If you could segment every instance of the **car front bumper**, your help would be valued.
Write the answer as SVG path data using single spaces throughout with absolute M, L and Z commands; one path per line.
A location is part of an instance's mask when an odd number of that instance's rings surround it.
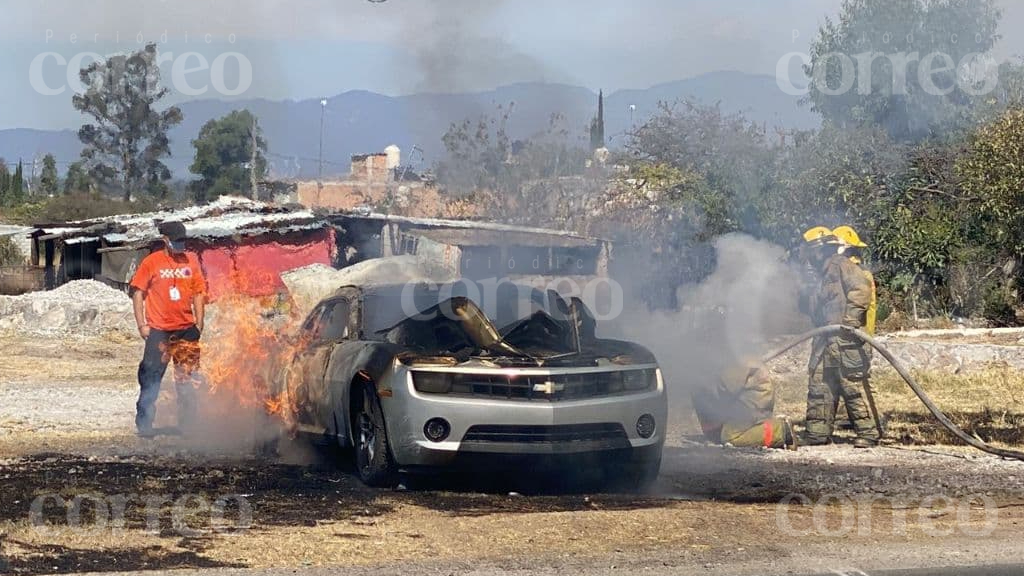
M 420 393 L 414 387 L 410 371 L 399 364 L 391 373 L 391 395 L 382 397 L 388 436 L 396 463 L 401 467 L 422 467 L 449 466 L 473 456 L 489 456 L 488 460 L 503 456 L 536 456 L 555 461 L 562 459 L 569 461 L 580 455 L 623 455 L 634 461 L 660 458 L 667 421 L 667 403 L 664 383 L 658 371 L 656 389 L 645 392 L 566 401 L 509 400 Z M 424 431 L 425 422 L 433 418 L 442 418 L 450 425 L 450 433 L 445 440 L 438 442 L 428 439 Z M 637 432 L 637 420 L 646 413 L 655 419 L 655 433 L 646 439 Z

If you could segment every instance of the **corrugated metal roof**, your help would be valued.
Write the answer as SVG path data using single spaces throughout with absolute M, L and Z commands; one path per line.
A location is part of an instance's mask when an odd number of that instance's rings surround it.
M 439 243 L 455 246 L 471 247 L 504 245 L 508 246 L 545 247 L 561 247 L 570 248 L 593 247 L 599 244 L 598 240 L 548 232 L 543 234 L 532 231 L 514 230 L 474 229 L 458 228 L 426 228 L 406 232 L 411 235 L 426 238 Z
M 27 235 L 33 231 L 33 228 L 19 225 L 8 225 L 0 224 L 0 236 L 10 236 Z
M 59 235 L 65 243 L 71 244 L 91 241 L 101 238 L 111 245 L 147 243 L 160 237 L 157 227 L 159 222 L 179 221 L 185 224 L 187 235 L 194 238 L 218 238 L 239 235 L 256 235 L 268 232 L 285 232 L 321 228 L 326 225 L 326 221 L 307 210 L 293 210 L 240 197 L 224 196 L 207 205 L 186 207 L 181 209 L 138 214 L 118 215 L 90 220 L 69 222 L 67 227 L 41 229 L 45 235 Z
M 552 236 L 559 236 L 597 242 L 602 239 L 583 236 L 569 231 L 519 226 L 507 224 L 469 220 L 458 220 L 396 216 L 370 212 L 360 213 L 359 212 L 335 216 L 342 219 L 369 219 L 402 224 L 425 228 L 440 228 L 478 230 L 486 230 L 504 232 L 513 232 Z

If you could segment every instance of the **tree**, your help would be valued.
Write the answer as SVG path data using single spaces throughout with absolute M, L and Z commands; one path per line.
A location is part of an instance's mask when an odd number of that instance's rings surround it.
M 451 125 L 442 138 L 448 156 L 436 166 L 437 181 L 446 194 L 464 199 L 472 195 L 484 204 L 484 209 L 491 217 L 523 223 L 540 224 L 569 208 L 563 201 L 570 191 L 560 185 L 561 177 L 582 175 L 591 154 L 586 148 L 584 134 L 573 137 L 562 114 L 552 114 L 544 131 L 523 140 L 512 140 L 507 133 L 507 123 L 514 104 L 498 107 L 496 116 L 484 115 L 475 120 L 469 119 Z M 552 204 L 557 204 L 560 210 L 555 210 Z
M 91 183 L 89 176 L 85 170 L 82 162 L 75 162 L 69 165 L 65 178 L 63 192 L 66 195 L 82 192 L 86 192 L 90 191 Z
M 11 182 L 11 174 L 5 160 L 0 157 L 0 206 L 8 206 L 8 193 Z
M 23 164 L 20 160 L 11 178 L 7 190 L 5 204 L 9 206 L 17 206 L 23 203 L 25 199 L 24 186 L 25 185 L 24 178 Z
M 702 186 L 687 186 L 694 193 L 677 196 L 677 200 L 691 203 L 686 209 L 700 214 L 703 223 L 698 235 L 705 238 L 750 227 L 759 219 L 754 210 L 764 190 L 766 178 L 770 173 L 772 150 L 767 145 L 763 130 L 740 114 L 724 114 L 718 106 L 707 106 L 687 101 L 673 103 L 661 103 L 659 112 L 646 123 L 632 132 L 625 146 L 636 170 L 647 164 L 676 170 L 681 173 L 698 177 L 703 182 Z M 685 181 L 692 182 L 693 178 L 688 176 Z
M 57 193 L 59 184 L 58 179 L 58 175 L 56 161 L 52 154 L 47 154 L 43 160 L 43 165 L 40 180 L 40 184 L 43 194 L 50 195 L 54 195 Z
M 590 128 L 590 145 L 592 150 L 597 150 L 606 146 L 605 139 L 604 109 L 603 100 L 603 91 L 599 91 L 598 109 L 597 116 L 592 120 Z
M 977 204 L 974 215 L 980 219 L 979 228 L 985 230 L 985 242 L 1009 256 L 1024 257 L 1024 167 L 1020 160 L 1024 155 L 1024 107 L 1016 107 L 1008 110 L 999 117 L 983 126 L 972 135 L 967 152 L 956 165 L 957 172 L 963 179 L 963 189 Z
M 988 53 L 998 38 L 996 32 L 1001 15 L 993 0 L 843 0 L 838 22 L 827 18 L 811 46 L 810 61 L 804 70 L 812 80 L 805 101 L 829 123 L 842 127 L 873 125 L 883 127 L 896 141 L 916 140 L 967 124 L 974 104 L 996 78 Z
M 156 44 L 150 44 L 137 52 L 112 56 L 103 61 L 97 61 L 82 69 L 79 75 L 86 92 L 73 96 L 74 107 L 95 121 L 81 126 L 78 135 L 84 146 L 82 155 L 92 176 L 103 183 L 119 179 L 124 199 L 128 201 L 137 192 L 145 190 L 157 196 L 167 193 L 165 183 L 170 177 L 170 172 L 160 159 L 170 154 L 167 131 L 182 121 L 181 109 L 172 106 L 160 111 L 156 107 L 170 90 L 161 86 Z
M 197 139 L 192 142 L 195 149 L 195 157 L 190 169 L 192 173 L 199 175 L 200 179 L 193 184 L 195 199 L 201 202 L 213 199 L 222 195 L 239 193 L 255 197 L 255 192 L 252 188 L 252 175 L 258 180 L 264 177 L 267 167 L 265 156 L 267 145 L 256 117 L 247 110 L 238 110 L 218 119 L 208 121 L 202 128 Z
M 437 165 L 437 180 L 449 194 L 465 195 L 478 191 L 485 190 L 507 195 L 520 184 L 511 180 L 511 158 L 513 151 L 513 143 L 507 132 L 507 123 L 515 105 L 511 102 L 507 108 L 499 104 L 497 117 L 481 116 L 477 120 L 466 119 L 459 123 L 452 123 L 442 138 L 448 157 Z

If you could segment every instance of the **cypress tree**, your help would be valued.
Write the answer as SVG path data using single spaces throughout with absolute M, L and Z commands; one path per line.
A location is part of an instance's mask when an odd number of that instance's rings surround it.
M 9 205 L 9 192 L 11 176 L 6 163 L 0 158 L 0 205 L 5 206 Z
M 16 205 L 21 204 L 24 200 L 24 182 L 23 165 L 21 161 L 19 161 L 13 177 L 9 187 L 8 196 L 10 205 Z
M 603 108 L 603 89 L 599 93 L 598 109 L 597 116 L 592 120 L 590 130 L 590 139 L 591 149 L 595 150 L 606 146 L 605 142 Z

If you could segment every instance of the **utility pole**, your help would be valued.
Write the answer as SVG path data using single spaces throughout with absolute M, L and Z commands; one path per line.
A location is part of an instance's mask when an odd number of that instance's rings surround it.
M 324 126 L 325 114 L 327 102 L 326 97 L 320 100 L 321 106 L 321 118 L 320 123 L 319 146 L 318 171 L 318 176 L 317 180 L 318 186 L 318 192 L 322 191 L 323 185 L 322 179 L 323 171 L 323 148 Z
M 256 170 L 257 166 L 257 139 L 256 135 L 258 126 L 256 116 L 252 114 L 252 124 L 250 130 L 250 144 L 251 148 L 250 157 L 250 193 L 253 200 L 258 199 Z

